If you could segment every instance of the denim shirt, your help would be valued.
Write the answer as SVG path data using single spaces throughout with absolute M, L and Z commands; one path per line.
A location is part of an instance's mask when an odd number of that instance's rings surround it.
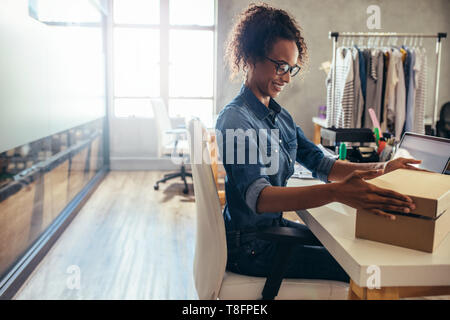
M 282 212 L 272 212 L 256 213 L 256 205 L 260 193 L 266 186 L 286 186 L 288 180 L 294 172 L 294 163 L 297 161 L 312 172 L 314 177 L 326 182 L 335 159 L 326 157 L 318 147 L 306 138 L 301 128 L 296 125 L 289 113 L 274 100 L 270 99 L 269 108 L 259 101 L 250 89 L 243 84 L 239 93 L 219 114 L 216 125 L 216 131 L 220 138 L 218 139 L 219 155 L 226 171 L 225 183 L 226 203 L 223 214 L 227 232 L 252 230 L 256 228 L 281 225 Z M 267 133 L 267 142 L 263 136 L 247 134 L 243 140 L 226 134 L 241 129 L 240 133 L 245 132 Z M 255 161 L 250 154 L 253 149 L 259 150 Z M 246 161 L 239 161 L 239 157 L 244 157 Z M 267 156 L 272 160 L 269 164 Z M 273 163 L 278 164 L 270 167 Z

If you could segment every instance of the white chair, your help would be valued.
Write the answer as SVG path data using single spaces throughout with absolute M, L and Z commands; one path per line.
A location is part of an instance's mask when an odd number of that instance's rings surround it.
M 159 183 L 163 183 L 169 180 L 180 177 L 184 184 L 183 193 L 187 194 L 189 191 L 186 179 L 186 177 L 192 177 L 192 174 L 186 171 L 185 159 L 189 154 L 189 146 L 186 137 L 187 132 L 185 128 L 173 128 L 166 108 L 162 99 L 152 99 L 151 101 L 155 119 L 156 121 L 158 145 L 158 157 L 165 157 L 169 156 L 180 164 L 180 171 L 173 173 L 165 174 L 163 178 L 157 181 L 154 186 L 155 191 L 159 189 Z
M 346 299 L 348 292 L 348 284 L 340 281 L 296 279 L 284 279 L 281 284 L 282 275 L 277 279 L 241 275 L 226 271 L 227 251 L 225 227 L 217 190 L 210 164 L 208 152 L 203 152 L 207 147 L 207 142 L 200 138 L 202 134 L 206 134 L 206 130 L 199 120 L 194 119 L 188 124 L 189 134 L 190 150 L 197 216 L 196 244 L 194 262 L 194 279 L 197 292 L 200 299 L 222 299 L 226 300 L 239 299 L 259 299 L 263 297 L 263 290 L 266 290 L 264 297 L 280 299 Z M 279 227 L 270 229 L 260 238 L 276 240 L 283 246 L 287 245 L 295 236 L 296 229 Z M 195 152 L 203 158 L 204 162 L 195 157 Z

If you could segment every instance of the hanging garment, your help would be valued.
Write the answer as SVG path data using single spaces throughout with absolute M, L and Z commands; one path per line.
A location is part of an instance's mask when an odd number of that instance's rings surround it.
M 388 120 L 387 122 L 388 114 L 388 108 L 390 97 L 394 94 L 395 90 L 395 82 L 394 84 L 395 76 L 395 71 L 394 73 L 395 65 L 395 61 L 392 48 L 387 51 L 388 62 L 387 71 L 385 82 L 385 90 L 384 103 L 382 120 L 381 125 L 381 129 L 384 133 L 388 128 Z
M 386 129 L 385 114 L 384 110 L 385 110 L 384 106 L 385 106 L 386 82 L 387 84 L 387 74 L 389 62 L 389 51 L 385 51 L 383 57 L 383 77 L 382 88 L 381 99 L 380 112 L 380 116 L 379 120 L 381 128 L 384 132 Z
M 391 76 L 388 80 L 386 91 L 387 95 L 385 99 L 385 107 L 387 101 L 387 128 L 394 135 L 396 140 L 400 140 L 405 120 L 406 107 L 405 103 L 406 101 L 405 91 L 404 74 L 402 56 L 403 54 L 397 49 L 393 49 L 390 58 L 390 63 L 388 73 L 388 77 Z
M 332 90 L 333 64 L 331 68 L 326 81 L 327 89 L 327 127 L 350 128 L 353 122 L 352 113 L 354 102 L 354 89 L 353 66 L 353 62 L 351 50 L 341 47 L 337 49 L 336 58 L 335 106 L 334 107 L 334 112 L 332 112 Z
M 407 50 L 408 56 L 405 62 L 405 73 L 406 95 L 406 117 L 405 121 L 404 132 L 413 132 L 414 130 L 415 103 L 416 86 L 415 85 L 415 72 L 414 68 L 415 62 L 415 54 L 413 50 Z
M 355 46 L 352 50 L 353 61 L 354 83 L 354 98 L 355 98 L 353 110 L 353 119 L 352 128 L 361 128 L 361 119 L 364 106 L 364 98 L 362 93 L 362 89 L 360 76 L 359 51 Z
M 407 51 L 403 48 L 399 48 L 400 51 L 402 55 L 401 59 L 402 57 L 402 61 L 404 67 L 404 65 L 405 61 L 407 57 Z
M 406 53 L 402 53 L 402 54 L 396 64 L 396 69 L 398 80 L 396 87 L 395 96 L 395 130 L 392 132 L 395 133 L 396 140 L 400 140 L 401 138 L 406 116 L 406 92 L 404 75 L 403 60 L 406 56 Z
M 363 51 L 362 51 L 357 47 L 356 46 L 354 47 L 358 50 L 359 66 L 359 71 L 361 86 L 362 93 L 363 97 L 363 101 L 366 100 L 365 99 L 366 89 L 366 61 L 364 57 Z M 364 107 L 364 101 L 363 104 Z
M 354 100 L 354 80 L 353 59 L 351 50 L 346 49 L 346 59 L 345 57 L 346 62 L 349 66 L 346 80 L 344 90 L 342 101 L 342 113 L 339 118 L 343 120 L 339 123 L 339 127 L 346 128 L 351 128 L 353 124 L 353 120 L 354 116 L 353 109 L 355 104 Z
M 380 119 L 381 113 L 381 98 L 383 82 L 383 60 L 384 60 L 382 51 L 376 49 L 372 49 L 370 53 L 370 72 L 367 76 L 366 101 L 365 99 L 365 116 L 364 121 L 362 124 L 363 127 L 373 129 L 373 124 L 370 116 L 369 109 L 370 108 L 374 109 L 377 119 Z
M 416 55 L 414 67 L 415 75 L 415 84 L 416 88 L 415 97 L 414 130 L 415 133 L 424 134 L 425 132 L 424 120 L 427 85 L 427 74 L 428 70 L 427 61 L 427 57 L 425 48 L 420 48 L 415 50 Z
M 409 86 L 408 85 L 409 81 L 409 77 L 411 61 L 411 52 L 408 48 L 403 45 L 402 48 L 402 49 L 406 51 L 406 57 L 403 63 L 404 71 L 405 82 L 406 88 L 405 86 L 406 92 L 406 97 L 408 97 Z
M 367 105 L 367 80 L 370 75 L 371 71 L 371 56 L 370 49 L 364 49 L 362 52 L 365 62 L 365 80 L 363 92 L 364 101 L 364 105 L 362 114 L 361 119 L 361 127 L 365 127 L 365 122 L 366 114 L 368 114 Z

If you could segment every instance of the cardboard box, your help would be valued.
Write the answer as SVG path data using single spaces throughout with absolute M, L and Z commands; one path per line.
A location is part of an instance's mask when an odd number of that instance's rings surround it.
M 450 176 L 437 173 L 423 172 L 403 169 L 399 169 L 371 180 L 366 181 L 381 188 L 393 190 L 411 197 L 417 208 L 409 214 L 395 213 L 397 219 L 393 221 L 363 210 L 357 210 L 355 233 L 355 237 L 376 241 L 432 253 L 450 231 L 450 180 Z

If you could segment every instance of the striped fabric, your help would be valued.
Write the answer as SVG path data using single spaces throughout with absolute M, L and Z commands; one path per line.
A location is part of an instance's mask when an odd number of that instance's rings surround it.
M 371 78 L 372 76 L 373 80 L 377 80 L 378 79 L 377 74 L 377 67 L 376 60 L 378 59 L 378 55 L 379 51 L 377 50 L 371 50 L 370 62 Z
M 333 63 L 332 65 L 326 81 L 327 87 L 327 118 L 326 122 L 328 127 L 334 126 L 338 128 L 351 128 L 353 124 L 353 117 L 354 99 L 355 101 L 353 63 L 352 52 L 346 48 L 341 47 L 337 49 L 336 60 L 336 72 L 335 95 L 335 103 L 334 112 L 332 112 L 332 91 Z
M 427 61 L 427 57 L 425 48 L 420 49 L 415 49 L 416 59 L 414 67 L 415 73 L 416 89 L 415 100 L 414 133 L 425 134 L 425 126 L 424 122 L 425 114 L 425 109 L 427 86 L 427 74 L 428 70 Z

